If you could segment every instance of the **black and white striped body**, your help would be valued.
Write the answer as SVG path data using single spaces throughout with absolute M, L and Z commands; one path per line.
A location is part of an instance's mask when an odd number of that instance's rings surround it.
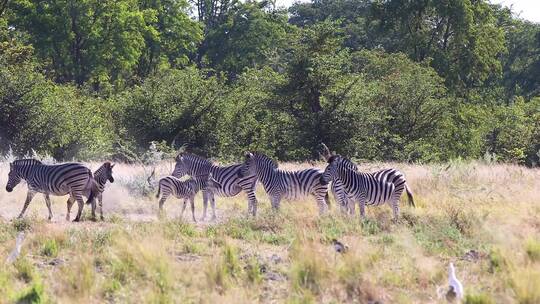
M 196 221 L 195 217 L 194 204 L 194 199 L 196 195 L 201 189 L 206 187 L 206 179 L 197 179 L 191 178 L 185 181 L 183 181 L 176 177 L 172 176 L 168 176 L 159 180 L 157 197 L 161 196 L 159 202 L 159 206 L 160 212 L 163 208 L 163 206 L 168 197 L 172 195 L 173 196 L 180 199 L 183 199 L 183 205 L 181 213 L 182 217 L 189 199 L 191 207 L 193 221 Z
M 89 197 L 92 190 L 95 192 L 95 199 L 91 202 L 92 212 L 92 216 L 95 220 L 96 202 L 96 198 L 99 202 L 100 213 L 100 217 L 103 221 L 104 217 L 103 212 L 103 194 L 107 181 L 113 183 L 114 179 L 112 175 L 112 170 L 114 165 L 109 162 L 105 162 L 94 172 L 93 177 L 95 182 L 88 185 L 83 192 L 83 196 Z M 70 197 L 67 202 L 67 214 L 66 218 L 70 219 L 69 218 L 70 211 L 73 204 L 74 200 Z
M 255 217 L 257 210 L 257 201 L 255 193 L 256 176 L 239 177 L 238 173 L 242 165 L 238 164 L 226 166 L 218 166 L 213 164 L 207 159 L 191 154 L 177 155 L 175 168 L 172 175 L 179 178 L 185 175 L 195 176 L 199 179 L 207 179 L 208 175 L 212 174 L 213 179 L 218 182 L 221 187 L 212 191 L 208 191 L 206 187 L 202 189 L 203 193 L 203 220 L 206 216 L 208 200 L 210 200 L 213 214 L 212 219 L 216 218 L 215 207 L 215 201 L 214 194 L 224 197 L 230 197 L 238 195 L 242 190 L 247 194 L 248 200 L 248 212 Z
M 37 160 L 31 159 L 26 159 L 22 160 L 17 160 L 10 164 L 10 168 L 9 177 L 6 189 L 9 193 L 23 178 L 28 183 L 28 191 L 25 203 L 19 217 L 23 216 L 31 200 L 36 193 L 44 193 L 46 202 L 49 212 L 49 220 L 52 216 L 51 205 L 49 195 L 61 196 L 69 194 L 72 199 L 78 202 L 79 208 L 75 221 L 79 221 L 81 216 L 84 203 L 82 198 L 84 190 L 93 182 L 92 173 L 88 168 L 78 163 L 69 163 L 54 165 L 46 165 Z M 88 201 L 92 201 L 93 198 L 91 194 Z
M 377 179 L 394 184 L 395 188 L 395 195 L 399 201 L 404 190 L 406 191 L 408 197 L 409 205 L 414 206 L 414 201 L 412 192 L 408 186 L 404 174 L 400 171 L 393 168 L 384 169 L 371 173 Z M 344 188 L 343 184 L 339 178 L 334 178 L 331 188 L 335 198 L 343 211 L 354 214 L 355 210 L 355 204 L 354 197 L 348 194 Z M 354 171 L 358 171 L 357 167 L 353 162 L 346 158 L 342 158 L 344 165 Z
M 256 176 L 263 186 L 271 201 L 272 207 L 278 209 L 280 204 L 281 199 L 295 200 L 310 195 L 314 195 L 318 204 L 320 213 L 324 213 L 328 209 L 327 196 L 328 189 L 327 185 L 320 182 L 320 178 L 323 172 L 317 169 L 308 169 L 297 171 L 286 171 L 278 169 L 277 165 L 273 160 L 262 154 L 256 153 L 247 153 L 245 161 L 242 169 L 240 172 L 240 176 Z
M 365 205 L 373 205 L 378 206 L 388 202 L 393 209 L 394 217 L 397 221 L 399 214 L 399 197 L 395 191 L 396 187 L 394 183 L 378 178 L 374 174 L 358 172 L 352 168 L 349 161 L 339 156 L 333 156 L 328 160 L 328 164 L 321 178 L 322 183 L 326 183 L 339 179 L 345 192 L 347 193 L 347 197 L 352 200 L 359 203 L 361 216 L 365 217 Z

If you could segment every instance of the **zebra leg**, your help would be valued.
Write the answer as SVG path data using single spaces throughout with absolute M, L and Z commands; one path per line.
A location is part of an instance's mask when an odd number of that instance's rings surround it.
M 83 208 L 84 208 L 84 201 L 80 193 L 74 195 L 76 202 L 77 200 L 78 206 L 78 210 L 77 215 L 73 221 L 75 222 L 79 222 L 81 220 Z
M 395 224 L 396 223 L 398 222 L 399 214 L 399 200 L 397 199 L 395 199 L 391 201 L 391 206 L 393 210 L 394 220 Z
M 194 197 L 191 197 L 190 200 L 190 205 L 192 214 L 192 218 L 195 223 L 197 222 L 197 221 L 195 217 L 195 210 Z M 185 209 L 185 204 L 184 207 Z
M 49 214 L 48 218 L 49 222 L 51 220 L 53 216 L 51 208 L 51 203 L 50 199 L 49 194 L 45 194 L 45 199 Z
M 36 193 L 35 191 L 29 189 L 27 193 L 27 197 L 24 204 L 23 208 L 21 212 L 18 216 L 17 218 L 21 218 L 23 217 L 26 210 L 29 204 L 33 198 Z
M 360 213 L 361 219 L 365 219 L 365 199 L 364 201 L 363 199 L 359 201 L 359 202 Z
M 201 218 L 201 221 L 204 221 L 206 218 L 208 203 L 209 196 L 213 196 L 211 193 L 206 190 L 203 190 L 203 214 Z
M 347 205 L 348 213 L 353 216 L 355 215 L 355 211 L 356 203 L 354 200 L 348 199 L 347 200 Z
M 322 215 L 326 213 L 328 208 L 328 207 L 324 199 L 325 198 L 318 198 L 316 199 L 319 209 L 319 215 Z
M 99 194 L 98 198 L 99 200 L 100 215 L 100 219 L 103 221 L 104 220 L 103 209 L 103 199 L 102 194 Z
M 185 198 L 183 201 L 183 206 L 182 208 L 180 217 L 183 219 L 183 215 L 186 208 L 187 202 L 187 201 Z
M 279 210 L 280 207 L 280 203 L 281 197 L 277 196 L 272 196 L 270 197 L 272 208 L 275 210 Z
M 258 206 L 258 202 L 255 195 L 255 193 L 253 190 L 248 193 L 248 200 L 251 201 L 252 210 L 250 211 L 252 212 L 251 214 L 255 217 L 257 213 Z
M 97 208 L 96 199 L 98 198 L 94 198 L 92 201 L 91 206 L 91 213 L 92 221 L 96 221 L 96 206 Z
M 70 219 L 70 213 L 73 203 L 74 205 L 75 200 L 71 195 L 70 196 L 67 201 L 67 208 L 66 221 L 69 221 Z
M 215 197 L 212 193 L 210 196 L 210 201 L 212 209 L 212 216 L 211 220 L 214 221 L 216 220 L 216 210 L 215 201 Z

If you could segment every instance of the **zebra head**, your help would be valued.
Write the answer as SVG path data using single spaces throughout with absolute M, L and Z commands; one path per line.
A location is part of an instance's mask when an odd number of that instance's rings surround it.
M 339 178 L 339 169 L 343 168 L 347 170 L 358 171 L 357 165 L 350 160 L 341 156 L 336 154 L 328 158 L 328 164 L 323 174 L 321 175 L 320 180 L 321 184 L 328 184 L 329 182 Z
M 17 167 L 12 163 L 10 163 L 10 170 L 8 174 L 8 181 L 6 187 L 6 191 L 8 192 L 12 192 L 15 186 L 16 186 L 21 182 L 22 178 L 22 176 L 20 172 Z
M 176 158 L 176 163 L 173 171 L 172 176 L 179 178 L 183 177 L 184 175 L 188 174 L 188 169 L 187 164 L 183 155 L 182 154 L 178 154 Z
M 107 179 L 109 182 L 114 183 L 113 173 L 112 171 L 115 165 L 116 164 L 111 164 L 110 162 L 106 162 L 105 164 L 104 162 L 105 175 Z
M 264 172 L 271 170 L 277 169 L 277 163 L 267 156 L 259 153 L 246 152 L 244 163 L 238 172 L 238 177 L 241 178 L 248 176 L 255 176 L 259 171 Z
M 340 160 L 341 157 L 338 155 L 332 155 L 332 156 L 328 158 L 327 163 L 328 161 L 328 164 L 325 169 L 323 174 L 320 177 L 320 182 L 323 186 L 329 183 L 335 179 L 337 174 L 336 173 L 336 168 L 337 164 Z

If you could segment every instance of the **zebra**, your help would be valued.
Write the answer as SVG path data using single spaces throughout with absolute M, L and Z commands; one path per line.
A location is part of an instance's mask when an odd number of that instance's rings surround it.
M 172 176 L 179 178 L 185 175 L 196 176 L 204 179 L 211 172 L 216 185 L 221 186 L 213 191 L 209 191 L 205 188 L 202 189 L 203 195 L 203 211 L 202 220 L 206 219 L 208 200 L 210 200 L 213 215 L 212 220 L 216 220 L 215 203 L 215 195 L 226 197 L 230 197 L 235 196 L 242 191 L 246 193 L 248 198 L 248 213 L 256 217 L 257 207 L 257 200 L 255 194 L 255 190 L 256 176 L 239 177 L 238 173 L 243 164 L 237 164 L 226 166 L 221 166 L 215 165 L 207 159 L 193 154 L 183 153 L 176 157 L 176 164 Z
M 390 168 L 388 169 L 383 169 L 372 173 L 376 178 L 393 183 L 395 186 L 396 196 L 401 197 L 404 189 L 406 191 L 408 198 L 408 202 L 410 206 L 415 207 L 414 200 L 412 192 L 407 183 L 404 174 L 396 169 Z M 353 197 L 349 197 L 347 193 L 344 189 L 343 184 L 339 178 L 335 178 L 332 183 L 331 190 L 342 211 L 354 214 L 355 208 Z M 333 155 L 328 147 L 324 143 L 320 143 L 324 152 L 321 155 L 326 161 Z M 351 170 L 358 171 L 357 165 L 355 164 L 347 158 L 342 157 L 344 162 Z
M 394 183 L 381 179 L 370 173 L 362 173 L 350 167 L 352 163 L 348 160 L 338 155 L 333 155 L 328 160 L 328 164 L 323 174 L 320 179 L 321 182 L 326 184 L 337 179 L 341 181 L 343 189 L 347 194 L 348 198 L 358 202 L 360 207 L 360 214 L 363 219 L 365 216 L 365 205 L 380 205 L 388 202 L 393 209 L 394 219 L 397 222 L 399 215 L 399 200 L 401 193 L 396 191 L 396 186 Z
M 395 185 L 395 195 L 400 198 L 405 189 L 408 199 L 409 206 L 415 207 L 413 194 L 406 181 L 404 174 L 400 171 L 394 168 L 387 168 L 371 173 L 374 177 L 383 181 L 391 183 Z M 355 209 L 354 198 L 353 196 L 349 196 L 344 188 L 342 181 L 338 178 L 335 178 L 332 183 L 331 190 L 342 209 L 354 215 Z M 345 165 L 350 169 L 354 171 L 358 171 L 356 164 L 346 158 L 342 158 Z
M 327 183 L 321 183 L 320 179 L 322 176 L 322 170 L 311 168 L 298 171 L 286 171 L 279 169 L 277 163 L 264 154 L 250 152 L 245 155 L 245 159 L 242 169 L 238 172 L 239 177 L 255 176 L 262 184 L 271 201 L 271 204 L 274 209 L 279 209 L 281 199 L 284 198 L 294 200 L 306 196 L 311 195 L 315 196 L 319 209 L 319 213 L 322 214 L 328 210 L 328 190 Z
M 206 188 L 208 192 L 213 192 L 216 188 L 221 186 L 214 180 L 211 173 L 209 173 L 208 178 L 190 178 L 185 181 L 183 181 L 176 177 L 172 176 L 167 176 L 159 180 L 158 187 L 158 191 L 156 197 L 157 198 L 161 197 L 159 201 L 160 214 L 162 212 L 164 203 L 170 195 L 172 195 L 183 200 L 183 205 L 181 213 L 182 218 L 188 201 L 190 201 L 193 222 L 196 222 L 195 213 L 194 199 L 199 190 Z
M 74 222 L 80 221 L 84 203 L 82 196 L 84 191 L 94 182 L 92 172 L 86 167 L 78 163 L 68 163 L 53 165 L 46 165 L 38 160 L 32 159 L 21 159 L 10 163 L 10 170 L 8 174 L 8 181 L 6 187 L 6 192 L 12 192 L 15 186 L 19 184 L 22 179 L 26 181 L 28 185 L 27 197 L 22 210 L 17 218 L 22 218 L 29 204 L 36 193 L 43 193 L 44 195 L 49 214 L 48 219 L 51 220 L 52 216 L 51 204 L 49 195 L 61 196 L 69 194 L 72 199 L 77 201 L 79 208 Z M 87 202 L 92 202 L 96 194 L 94 188 L 91 188 Z M 67 218 L 69 221 L 69 212 Z
M 109 162 L 105 162 L 95 171 L 93 175 L 95 183 L 89 184 L 85 189 L 82 196 L 89 197 L 93 187 L 96 194 L 96 198 L 92 201 L 92 218 L 95 219 L 96 202 L 95 201 L 96 199 L 99 201 L 100 215 L 101 220 L 104 220 L 103 211 L 103 194 L 107 181 L 113 184 L 114 180 L 112 174 L 112 170 L 116 164 L 112 164 Z M 74 201 L 72 197 L 69 197 L 67 203 L 67 212 L 66 219 L 69 220 L 70 211 Z

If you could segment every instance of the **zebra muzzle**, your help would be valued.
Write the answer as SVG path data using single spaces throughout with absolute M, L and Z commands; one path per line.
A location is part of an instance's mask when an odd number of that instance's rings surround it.
M 6 191 L 8 192 L 12 192 L 13 190 L 14 189 L 8 186 L 6 186 Z

